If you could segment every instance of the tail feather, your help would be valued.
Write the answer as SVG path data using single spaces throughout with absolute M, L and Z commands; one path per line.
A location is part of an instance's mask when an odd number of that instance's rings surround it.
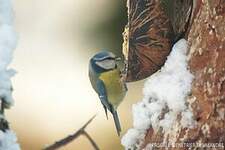
M 120 136 L 121 128 L 119 118 L 117 112 L 118 111 L 113 111 L 112 113 L 114 120 L 114 121 L 116 128 L 118 136 Z

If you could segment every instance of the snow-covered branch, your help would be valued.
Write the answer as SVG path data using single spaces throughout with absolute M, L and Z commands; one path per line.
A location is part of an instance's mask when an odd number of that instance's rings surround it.
M 19 150 L 20 148 L 18 144 L 17 143 L 17 139 L 14 133 L 10 130 L 9 129 L 8 123 L 5 118 L 4 113 L 4 109 L 6 108 L 10 108 L 14 102 L 12 96 L 12 89 L 11 78 L 15 73 L 16 72 L 12 69 L 8 69 L 8 65 L 11 63 L 13 55 L 13 50 L 15 49 L 17 41 L 17 36 L 13 26 L 13 15 L 12 4 L 10 0 L 0 0 L 0 91 L 1 109 L 0 120 L 1 118 L 0 125 L 0 150 Z

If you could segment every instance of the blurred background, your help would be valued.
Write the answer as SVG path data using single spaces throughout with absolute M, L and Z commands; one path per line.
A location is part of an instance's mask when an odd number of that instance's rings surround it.
M 38 0 L 13 0 L 15 15 L 15 25 L 16 29 L 19 34 L 19 42 L 16 50 L 14 54 L 14 59 L 11 66 L 19 72 L 13 79 L 15 106 L 6 112 L 11 126 L 16 133 L 20 144 L 23 150 L 39 150 L 48 144 L 50 144 L 76 131 L 97 112 L 97 116 L 94 120 L 87 128 L 88 133 L 90 134 L 102 150 L 119 150 L 123 149 L 120 143 L 120 139 L 117 135 L 111 115 L 108 121 L 107 121 L 102 107 L 97 95 L 92 88 L 88 76 L 88 64 L 89 60 L 97 51 L 105 49 L 115 52 L 117 55 L 121 55 L 122 43 L 122 35 L 123 29 L 127 21 L 126 6 L 125 0 L 117 0 L 113 1 L 105 0 Z M 129 90 L 125 99 L 118 109 L 123 130 L 122 135 L 132 126 L 132 104 L 141 100 L 143 82 L 128 83 Z M 69 150 L 91 150 L 92 148 L 88 140 L 82 136 L 62 149 Z

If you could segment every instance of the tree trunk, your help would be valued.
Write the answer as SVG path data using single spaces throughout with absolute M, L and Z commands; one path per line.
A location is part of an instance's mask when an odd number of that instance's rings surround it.
M 151 127 L 147 130 L 141 144 L 140 149 L 151 149 L 146 147 L 149 143 L 167 143 L 171 142 L 181 144 L 180 146 L 170 147 L 166 147 L 169 149 L 179 149 L 181 150 L 190 148 L 193 149 L 209 149 L 224 150 L 225 142 L 225 0 L 195 0 L 192 13 L 192 17 L 186 37 L 189 45 L 188 60 L 189 68 L 194 77 L 191 88 L 191 92 L 187 99 L 188 105 L 192 108 L 193 118 L 197 124 L 192 128 L 183 128 L 180 126 L 176 126 L 179 122 L 179 118 L 173 125 L 173 130 L 172 130 L 166 134 L 160 130 L 156 131 Z M 163 150 L 166 148 L 164 147 L 152 148 Z

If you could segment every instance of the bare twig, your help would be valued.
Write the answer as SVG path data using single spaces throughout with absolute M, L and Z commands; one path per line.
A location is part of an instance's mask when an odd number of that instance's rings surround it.
M 84 134 L 91 143 L 95 150 L 100 150 L 96 143 L 95 142 L 85 130 L 83 133 L 83 136 Z
M 92 122 L 96 115 L 95 115 L 90 119 L 88 120 L 90 121 L 88 121 L 77 131 L 73 134 L 66 137 L 58 141 L 51 145 L 46 147 L 46 148 L 43 149 L 46 150 L 55 150 L 68 144 L 77 138 L 81 135 L 85 135 L 85 138 L 86 136 L 94 148 L 95 150 L 99 150 L 98 146 L 97 145 L 87 132 L 85 130 L 86 127 Z

